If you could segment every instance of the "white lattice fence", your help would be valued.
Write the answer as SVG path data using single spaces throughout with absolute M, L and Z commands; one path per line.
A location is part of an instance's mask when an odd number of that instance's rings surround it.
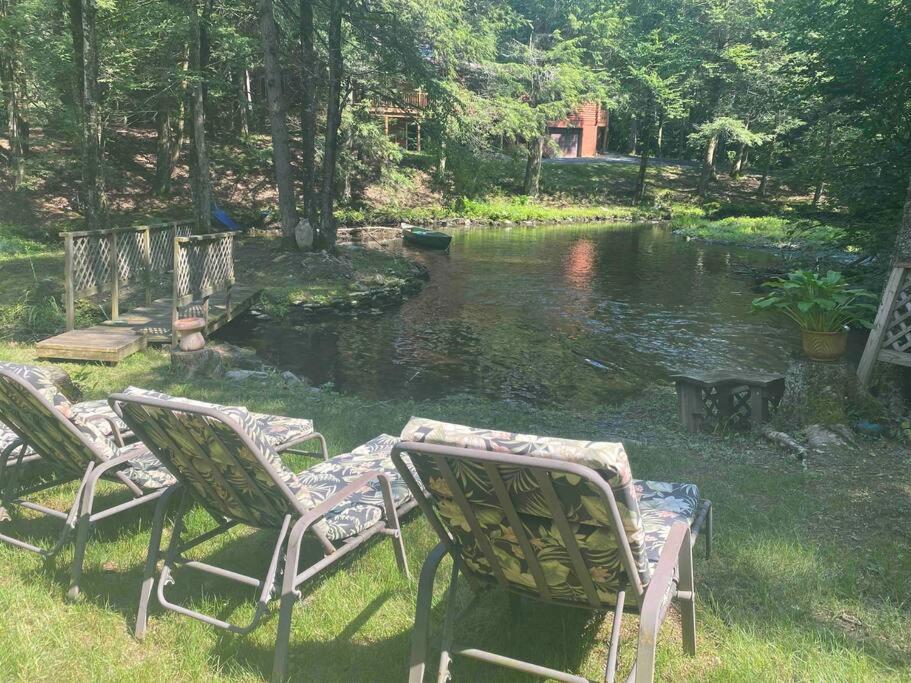
M 883 292 L 879 308 L 862 357 L 858 367 L 858 376 L 863 387 L 870 384 L 876 362 L 879 361 L 907 366 L 911 366 L 911 263 L 901 262 L 894 266 Z
M 225 301 L 226 313 L 230 318 L 231 308 L 231 291 L 235 282 L 234 261 L 234 232 L 224 232 L 215 234 L 181 237 L 176 238 L 174 242 L 173 302 L 172 313 L 172 336 L 176 344 L 176 332 L 173 332 L 173 324 L 183 313 L 190 312 L 208 321 L 208 306 L 210 297 L 219 292 L 225 292 Z
M 152 286 L 173 268 L 173 241 L 175 237 L 190 235 L 191 222 L 177 222 L 101 230 L 63 233 L 65 254 L 65 282 L 67 330 L 73 329 L 75 322 L 75 300 L 110 292 L 112 317 L 119 316 L 120 287 L 139 282 L 145 287 L 147 303 L 151 300 Z

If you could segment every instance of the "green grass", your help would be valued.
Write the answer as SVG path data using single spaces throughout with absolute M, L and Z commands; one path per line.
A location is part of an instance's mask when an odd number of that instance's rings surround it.
M 688 238 L 764 248 L 801 249 L 827 250 L 839 247 L 844 241 L 844 232 L 836 227 L 822 224 L 807 225 L 792 219 L 774 216 L 740 216 L 711 220 L 702 216 L 691 214 L 689 215 L 675 215 L 671 223 L 672 228 Z
M 170 373 L 165 353 L 152 350 L 132 357 L 116 368 L 64 364 L 91 399 L 133 384 L 263 411 L 311 417 L 337 453 L 382 432 L 397 433 L 411 415 L 578 438 L 602 438 L 622 424 L 648 425 L 648 443 L 630 445 L 631 465 L 637 477 L 696 482 L 716 506 L 716 553 L 709 562 L 697 555 L 698 655 L 692 659 L 682 655 L 677 617 L 672 614 L 659 642 L 658 664 L 661 681 L 895 681 L 911 678 L 911 559 L 905 523 L 911 513 L 911 462 L 907 451 L 884 441 L 865 441 L 859 451 L 840 454 L 802 470 L 793 459 L 745 435 L 719 436 L 683 434 L 676 425 L 673 391 L 663 388 L 622 406 L 601 406 L 581 414 L 465 397 L 428 401 L 368 401 L 340 394 L 246 383 L 188 382 Z M 150 510 L 103 522 L 88 548 L 84 601 L 74 605 L 64 602 L 69 551 L 46 568 L 36 556 L 5 546 L 0 547 L 0 665 L 5 680 L 255 681 L 269 675 L 276 623 L 273 616 L 249 637 L 235 637 L 172 613 L 154 612 L 147 639 L 140 644 L 130 637 L 150 522 Z M 293 623 L 290 670 L 297 681 L 404 681 L 417 584 L 398 575 L 390 545 L 386 540 L 355 553 L 349 562 L 304 589 Z M 606 624 L 584 612 L 526 605 L 519 616 L 511 615 L 504 598 L 493 591 L 460 634 L 466 641 L 598 679 L 604 659 Z M 251 591 L 183 574 L 171 589 L 178 598 L 238 621 L 252 615 Z M 267 534 L 239 532 L 222 542 L 203 547 L 199 555 L 251 571 L 263 571 L 270 540 Z M 427 524 L 417 514 L 405 522 L 405 537 L 413 576 L 435 541 Z M 453 668 L 456 680 L 523 680 L 507 672 L 457 659 Z M 636 618 L 625 618 L 621 673 L 627 671 L 633 655 Z M 0 343 L 0 358 L 31 361 L 33 348 Z M 10 525 L 19 534 L 36 535 L 46 528 L 31 519 Z M 434 613 L 437 638 L 440 625 L 441 578 Z M 191 526 L 203 529 L 206 515 L 196 510 Z

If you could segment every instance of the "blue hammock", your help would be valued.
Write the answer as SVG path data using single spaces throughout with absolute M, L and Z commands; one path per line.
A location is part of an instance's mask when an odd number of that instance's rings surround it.
M 238 231 L 243 230 L 243 227 L 236 222 L 222 209 L 218 205 L 213 203 L 211 213 L 212 217 L 225 228 L 230 231 Z

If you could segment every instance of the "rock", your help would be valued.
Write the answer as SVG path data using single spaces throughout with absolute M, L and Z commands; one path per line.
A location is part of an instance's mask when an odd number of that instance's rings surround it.
M 270 379 L 270 373 L 263 371 L 237 369 L 228 371 L 224 374 L 224 379 L 239 382 L 252 380 L 261 381 Z
M 197 377 L 218 378 L 224 376 L 224 367 L 221 356 L 212 348 L 204 348 L 193 351 L 183 351 L 179 349 L 172 349 L 170 353 L 170 362 L 172 371 L 181 374 L 187 378 Z
M 778 414 L 799 425 L 828 425 L 841 424 L 847 421 L 848 407 L 861 401 L 864 397 L 855 374 L 846 361 L 824 363 L 801 358 L 790 363 L 785 376 L 785 390 Z
M 49 375 L 56 386 L 71 402 L 80 402 L 83 398 L 81 390 L 77 387 L 68 373 L 59 367 L 53 366 L 47 366 L 43 368 Z
M 805 431 L 808 444 L 811 450 L 821 454 L 838 449 L 842 449 L 853 447 L 851 443 L 846 439 L 839 425 L 827 426 L 816 424 L 807 427 Z
M 314 240 L 314 231 L 308 219 L 301 219 L 295 228 L 294 235 L 296 244 L 300 250 L 308 251 L 312 249 Z
M 217 344 L 211 345 L 208 348 L 219 355 L 225 368 L 231 369 L 236 368 L 250 370 L 262 370 L 264 366 L 263 360 L 256 354 L 255 350 L 241 347 L 226 342 L 222 342 Z
M 283 372 L 282 371 L 281 376 L 286 386 L 305 386 L 309 383 L 305 381 L 305 380 L 298 376 L 294 373 L 287 370 Z

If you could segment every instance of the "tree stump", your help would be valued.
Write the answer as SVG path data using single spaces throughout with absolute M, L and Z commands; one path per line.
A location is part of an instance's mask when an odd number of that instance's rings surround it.
M 802 358 L 791 362 L 785 376 L 785 390 L 780 407 L 779 412 L 790 421 L 802 426 L 816 424 L 828 425 L 843 424 L 848 420 L 848 407 L 858 401 L 862 394 L 856 374 L 845 360 L 830 362 L 818 362 Z
M 182 351 L 178 349 L 172 349 L 170 354 L 171 366 L 172 371 L 183 374 L 187 378 L 198 376 L 210 378 L 218 378 L 224 376 L 224 369 L 221 355 L 208 347 L 194 351 Z

